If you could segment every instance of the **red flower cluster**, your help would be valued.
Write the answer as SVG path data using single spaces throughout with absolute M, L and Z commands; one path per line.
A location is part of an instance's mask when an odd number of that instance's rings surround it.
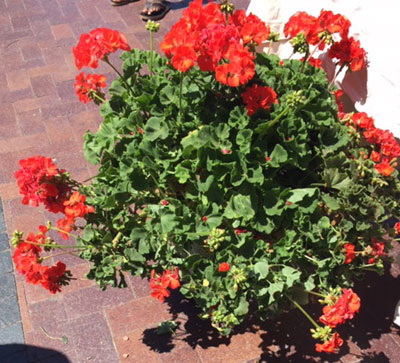
M 351 243 L 346 243 L 344 246 L 345 257 L 344 264 L 348 264 L 352 262 L 352 261 L 355 257 L 355 253 L 354 252 L 355 246 Z
M 350 289 L 342 289 L 342 294 L 337 298 L 336 302 L 332 306 L 328 305 L 324 306 L 323 311 L 323 315 L 319 319 L 322 323 L 334 329 L 338 324 L 342 324 L 347 320 L 353 318 L 354 314 L 359 311 L 360 305 L 360 300 L 358 296 Z
M 339 337 L 338 333 L 334 333 L 329 340 L 326 341 L 322 344 L 316 343 L 315 348 L 316 351 L 319 352 L 333 353 L 337 351 L 339 347 L 343 344 L 343 340 Z
M 374 145 L 375 149 L 371 154 L 370 157 L 376 163 L 375 168 L 382 176 L 390 176 L 394 170 L 393 166 L 391 164 L 400 154 L 400 147 L 393 135 L 390 131 L 377 128 L 374 125 L 374 121 L 372 118 L 368 117 L 366 113 L 362 112 L 351 115 L 351 121 L 363 130 L 363 135 L 366 141 Z
M 166 288 L 177 289 L 180 285 L 178 273 L 178 268 L 175 268 L 173 273 L 169 270 L 164 271 L 162 275 L 156 275 L 154 270 L 151 271 L 150 279 L 149 283 L 149 287 L 152 291 L 151 293 L 151 297 L 156 298 L 161 302 L 163 302 L 165 297 L 169 297 L 170 293 Z
M 34 157 L 19 161 L 20 169 L 13 174 L 17 180 L 17 184 L 19 188 L 19 192 L 23 195 L 22 203 L 26 205 L 38 206 L 41 202 L 45 207 L 49 212 L 57 213 L 63 210 L 63 203 L 67 200 L 71 190 L 67 177 L 64 170 L 59 170 L 55 165 L 50 158 L 46 158 L 42 156 L 34 156 Z
M 60 286 L 65 284 L 69 279 L 70 273 L 66 269 L 65 264 L 59 261 L 52 267 L 46 266 L 42 266 L 40 256 L 42 249 L 38 244 L 44 244 L 47 239 L 45 235 L 48 229 L 44 226 L 39 226 L 39 232 L 36 234 L 30 233 L 24 242 L 20 240 L 13 254 L 12 259 L 18 272 L 26 276 L 26 282 L 37 285 L 41 285 L 53 294 L 60 290 L 61 292 Z
M 400 234 L 400 222 L 396 222 L 394 226 L 394 227 L 396 234 Z
M 301 33 L 303 34 L 308 44 L 313 45 L 318 45 L 319 49 L 323 50 L 325 46 L 325 41 L 331 41 L 331 35 L 337 33 L 339 34 L 341 38 L 347 38 L 350 25 L 351 25 L 350 21 L 346 18 L 339 14 L 334 14 L 330 11 L 321 10 L 320 14 L 317 18 L 308 14 L 305 12 L 298 12 L 291 17 L 284 27 L 284 35 L 291 39 Z
M 252 14 L 246 16 L 243 10 L 237 10 L 226 18 L 222 12 L 219 4 L 209 3 L 202 8 L 202 0 L 195 0 L 190 3 L 188 8 L 184 10 L 178 22 L 174 24 L 161 42 L 160 47 L 171 61 L 172 67 L 184 73 L 196 63 L 202 71 L 215 72 L 216 79 L 221 83 L 234 87 L 246 83 L 254 76 L 254 56 L 247 46 L 258 45 L 268 39 L 269 29 L 259 18 Z
M 221 272 L 227 272 L 230 268 L 229 264 L 225 262 L 221 263 L 220 263 L 218 267 L 218 271 Z
M 83 33 L 80 37 L 76 46 L 71 49 L 75 59 L 75 64 L 78 70 L 85 66 L 93 68 L 97 68 L 98 64 L 98 60 L 101 60 L 109 54 L 114 52 L 119 49 L 129 51 L 130 47 L 126 42 L 125 36 L 117 31 L 105 28 L 98 28 L 89 32 L 89 34 Z
M 378 242 L 375 238 L 371 238 L 371 246 L 372 250 L 370 254 L 371 257 L 368 260 L 368 264 L 372 264 L 374 263 L 376 258 L 380 258 L 378 257 L 380 256 L 384 257 L 386 255 L 384 251 L 384 243 L 382 242 Z
M 346 65 L 353 71 L 358 71 L 365 67 L 366 63 L 366 51 L 360 47 L 360 43 L 352 37 L 348 37 L 349 29 L 351 24 L 348 19 L 339 14 L 334 14 L 330 11 L 321 10 L 319 17 L 314 17 L 304 12 L 298 12 L 291 17 L 284 27 L 284 35 L 292 39 L 300 34 L 308 45 L 318 46 L 318 49 L 323 50 L 326 44 L 332 44 L 328 50 L 328 56 L 333 59 L 338 59 L 339 66 Z M 321 63 L 317 60 L 309 62 L 316 67 L 319 67 Z M 337 33 L 340 37 L 340 41 L 334 41 L 332 36 Z M 304 46 L 298 48 L 304 51 Z M 298 40 L 299 44 L 305 41 Z
M 322 63 L 321 59 L 310 57 L 307 60 L 310 65 L 316 68 L 323 69 L 322 67 Z M 302 61 L 304 60 L 304 57 L 298 60 Z
M 101 92 L 100 88 L 106 86 L 106 77 L 103 75 L 91 74 L 87 74 L 86 77 L 82 71 L 75 77 L 76 81 L 74 84 L 74 89 L 79 99 L 84 105 L 92 99 L 96 104 L 102 103 L 96 96 L 104 99 L 104 93 Z
M 275 91 L 268 87 L 258 86 L 257 84 L 253 84 L 251 87 L 247 87 L 241 96 L 247 110 L 249 116 L 253 115 L 257 110 L 261 108 L 267 110 L 273 103 L 278 104 L 277 97 Z
M 59 232 L 63 240 L 68 238 L 67 232 L 68 234 L 71 230 L 76 218 L 81 217 L 89 213 L 95 212 L 93 206 L 88 206 L 84 204 L 85 200 L 85 196 L 81 194 L 77 191 L 75 191 L 68 200 L 63 203 L 64 208 L 63 212 L 66 217 L 58 220 L 57 223 L 57 228 L 67 233 Z
M 366 53 L 364 49 L 360 47 L 360 42 L 353 39 L 353 37 L 343 39 L 339 42 L 333 44 L 330 48 L 328 52 L 328 56 L 333 59 L 338 59 L 338 64 L 342 66 L 347 64 L 352 71 L 358 71 L 364 68 L 366 64 Z

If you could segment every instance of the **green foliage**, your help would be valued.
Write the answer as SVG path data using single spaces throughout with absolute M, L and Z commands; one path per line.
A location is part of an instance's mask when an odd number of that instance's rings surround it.
M 90 214 L 78 243 L 93 247 L 82 252 L 82 257 L 93 263 L 88 276 L 102 286 L 125 286 L 124 273 L 148 277 L 152 269 L 160 271 L 178 267 L 182 294 L 193 299 L 220 332 L 226 334 L 246 316 L 251 301 L 258 308 L 260 315 L 266 316 L 287 302 L 287 295 L 295 296 L 301 290 L 325 290 L 331 286 L 350 286 L 367 262 L 360 254 L 351 265 L 344 265 L 343 244 L 352 242 L 358 251 L 365 250 L 373 236 L 380 240 L 385 232 L 381 225 L 390 215 L 399 216 L 398 200 L 400 187 L 395 176 L 383 179 L 373 168 L 373 163 L 360 157 L 360 150 L 367 150 L 337 117 L 337 108 L 323 72 L 306 64 L 303 70 L 298 60 L 285 61 L 280 65 L 277 56 L 261 54 L 256 55 L 256 76 L 249 82 L 270 87 L 277 93 L 278 103 L 249 117 L 240 97 L 245 87 L 231 88 L 218 84 L 211 75 L 193 68 L 183 76 L 181 101 L 179 94 L 181 75 L 170 67 L 165 59 L 154 54 L 152 77 L 142 69 L 149 63 L 149 53 L 133 50 L 123 54 L 123 74 L 131 89 L 127 89 L 120 79 L 115 80 L 109 90 L 109 99 L 99 110 L 104 120 L 96 133 L 86 133 L 84 150 L 87 160 L 99 167 L 97 176 L 85 190 L 88 204 L 95 206 L 95 213 Z M 218 272 L 218 267 L 224 261 L 231 267 L 226 273 Z M 300 102 L 293 102 L 294 94 Z

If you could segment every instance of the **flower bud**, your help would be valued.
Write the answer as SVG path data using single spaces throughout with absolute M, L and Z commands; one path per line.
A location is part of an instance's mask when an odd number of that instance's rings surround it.
M 151 20 L 148 20 L 145 27 L 146 27 L 147 30 L 151 32 L 157 32 L 159 30 L 160 24 L 155 22 Z

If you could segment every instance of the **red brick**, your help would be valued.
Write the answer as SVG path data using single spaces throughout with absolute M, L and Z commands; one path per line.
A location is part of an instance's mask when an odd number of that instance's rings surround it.
M 13 199 L 19 196 L 19 191 L 15 182 L 16 181 L 5 184 L 0 184 L 0 194 L 1 198 L 3 201 Z
M 44 124 L 43 124 L 40 109 L 34 109 L 28 111 L 17 114 L 18 125 L 23 135 L 29 135 L 44 132 L 45 130 Z
M 45 289 L 41 286 L 39 285 L 35 285 L 24 282 L 24 288 L 26 299 L 28 306 L 34 304 L 51 299 L 55 300 L 59 299 L 57 295 L 50 295 L 49 291 Z
M 159 363 L 158 354 L 153 350 L 149 347 L 143 343 L 143 333 L 142 329 L 137 329 L 135 330 L 120 336 L 114 338 L 114 343 L 116 347 L 119 358 L 121 363 L 125 362 L 134 363 L 138 362 L 155 363 Z M 179 360 L 175 362 L 180 362 Z
M 52 25 L 51 28 L 53 35 L 56 40 L 64 38 L 69 38 L 73 37 L 73 33 L 71 28 L 69 24 L 59 24 L 57 25 Z
M 7 78 L 8 88 L 10 91 L 14 91 L 24 89 L 28 87 L 30 87 L 30 80 L 26 73 L 25 72 L 17 71 L 13 71 L 11 72 L 7 72 Z
M 17 280 L 16 285 L 19 305 L 21 317 L 22 326 L 23 328 L 24 334 L 26 334 L 32 330 L 32 326 L 30 316 L 28 311 L 23 282 Z
M 98 286 L 92 286 L 78 290 L 66 295 L 64 298 L 66 309 L 69 318 L 74 319 L 88 314 L 97 310 L 98 311 L 105 307 L 114 307 L 130 301 L 133 297 L 132 293 L 127 289 L 121 289 L 108 287 L 105 291 L 101 291 Z
M 149 297 L 144 298 L 133 301 L 130 301 L 117 307 L 105 309 L 105 312 L 110 329 L 113 336 L 121 336 L 133 330 L 146 327 L 150 325 L 156 326 L 161 322 L 165 320 L 171 319 L 171 315 L 169 314 L 167 305 L 161 303 L 157 300 Z
M 42 59 L 42 55 L 39 46 L 38 48 L 36 44 L 31 44 L 21 47 L 21 51 L 23 56 L 23 59 L 26 61 L 36 59 Z
M 63 301 L 59 299 L 59 296 L 51 295 L 48 291 L 44 289 L 47 293 L 49 298 L 43 301 L 27 305 L 31 319 L 32 329 L 37 330 L 43 327 L 47 331 L 55 330 L 55 326 L 61 325 L 68 320 L 65 310 Z
M 31 77 L 31 83 L 33 91 L 36 97 L 40 97 L 53 94 L 56 92 L 55 86 L 51 76 L 47 75 L 45 75 L 41 76 Z
M 216 347 L 214 346 L 208 346 L 207 349 L 197 345 L 196 350 L 200 357 L 204 362 L 223 363 L 227 362 L 232 363 L 241 363 L 251 357 L 261 356 L 264 351 L 260 347 L 263 340 L 258 333 L 246 332 L 242 334 L 237 334 L 230 337 L 229 344 L 221 344 Z
M 30 26 L 29 19 L 26 17 L 12 17 L 11 20 L 14 31 L 25 30 L 30 28 Z
M 67 265 L 67 269 L 71 271 L 72 276 L 73 280 L 71 280 L 67 286 L 63 286 L 60 294 L 59 292 L 59 296 L 64 296 L 76 291 L 82 289 L 95 285 L 95 282 L 86 278 L 85 275 L 89 270 L 90 266 L 89 263 L 82 263 L 81 259 L 81 264 L 73 266 Z
M 202 363 L 202 361 L 196 351 L 192 348 L 188 346 L 187 347 L 179 349 L 172 349 L 171 352 L 160 354 L 160 358 L 161 362 L 166 363 L 176 362 L 183 363 Z
M 48 119 L 44 122 L 46 131 L 51 144 L 56 144 L 61 142 L 65 143 L 71 140 L 75 141 L 74 133 L 69 122 L 67 118 L 61 117 L 54 118 Z
M 48 142 L 46 135 L 42 133 L 12 138 L 10 138 L 7 140 L 0 140 L 0 154 L 11 152 L 20 151 L 27 149 L 39 144 L 43 145 Z

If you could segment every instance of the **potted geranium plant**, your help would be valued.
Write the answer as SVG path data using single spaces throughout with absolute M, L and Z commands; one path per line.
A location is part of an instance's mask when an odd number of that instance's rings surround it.
M 16 270 L 25 274 L 28 282 L 42 285 L 54 293 L 70 279 L 65 265 L 59 262 L 53 267 L 42 265 L 41 249 L 75 248 L 83 259 L 92 262 L 87 278 L 94 279 L 103 290 L 107 285 L 125 287 L 125 273 L 150 278 L 151 295 L 163 302 L 173 288 L 194 301 L 221 334 L 227 334 L 245 318 L 251 301 L 263 319 L 293 304 L 313 323 L 313 337 L 322 341 L 316 344 L 316 351 L 335 352 L 343 342 L 333 329 L 352 317 L 360 309 L 360 300 L 350 287 L 365 269 L 381 272 L 390 244 L 388 237 L 400 232 L 400 223 L 392 227 L 385 223 L 389 217 L 399 218 L 398 199 L 400 192 L 395 165 L 400 149 L 391 133 L 375 128 L 373 119 L 363 113 L 342 113 L 339 91 L 327 79 L 318 59 L 313 58 L 314 49 L 325 50 L 341 70 L 357 71 L 365 66 L 365 52 L 349 34 L 350 22 L 340 15 L 323 10 L 317 18 L 302 12 L 295 14 L 285 26 L 284 35 L 290 38 L 295 52 L 304 53 L 303 60 L 280 59 L 275 55 L 256 52 L 256 45 L 279 38 L 255 16 L 233 8 L 231 4 L 210 3 L 203 7 L 201 0 L 194 0 L 160 43 L 166 58 L 151 51 L 130 49 L 124 36 L 117 31 L 101 28 L 82 35 L 73 51 L 77 68 L 97 66 L 99 60 L 107 63 L 120 74 L 109 86 L 108 95 L 102 91 L 106 81 L 103 75 L 81 73 L 77 76 L 75 89 L 80 101 L 98 103 L 103 121 L 96 133 L 86 132 L 84 150 L 87 160 L 100 168 L 89 185 L 78 184 L 49 158 L 38 156 L 21 161 L 21 169 L 15 173 L 25 204 L 43 204 L 50 211 L 64 213 L 55 226 L 47 225 L 24 238 L 21 232 L 14 233 Z M 324 305 L 319 324 L 312 319 L 300 304 L 308 294 L 317 295 Z M 73 236 L 75 243 L 71 246 L 57 246 L 47 234 L 49 229 L 55 229 L 66 239 Z M 109 54 L 123 49 L 121 73 L 110 63 Z M 150 38 L 159 25 L 147 22 Z M 84 218 L 85 224 L 78 227 L 76 218 Z

